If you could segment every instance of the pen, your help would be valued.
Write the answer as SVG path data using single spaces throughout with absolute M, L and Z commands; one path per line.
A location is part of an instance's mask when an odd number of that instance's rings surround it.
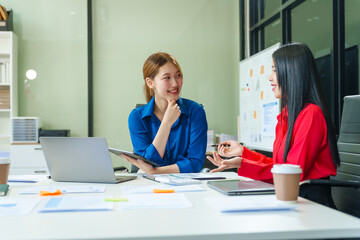
M 147 174 L 144 174 L 143 177 L 144 178 L 151 180 L 156 181 L 155 179 L 156 178 L 152 176 Z
M 214 145 L 208 145 L 208 147 L 217 147 L 221 144 L 212 144 Z M 220 145 L 226 147 L 230 147 L 230 145 L 228 144 L 222 144 Z

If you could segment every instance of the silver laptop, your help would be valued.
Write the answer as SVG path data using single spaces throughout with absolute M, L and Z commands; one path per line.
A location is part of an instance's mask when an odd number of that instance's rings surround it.
M 51 176 L 52 180 L 56 181 L 73 182 L 111 183 L 117 183 L 135 179 L 137 176 L 115 176 L 111 159 L 106 140 L 105 138 L 100 138 L 90 137 L 86 138 L 64 137 L 40 137 L 40 141 L 48 168 Z

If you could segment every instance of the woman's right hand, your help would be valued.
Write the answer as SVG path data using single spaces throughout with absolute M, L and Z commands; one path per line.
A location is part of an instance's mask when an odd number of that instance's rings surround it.
M 240 168 L 242 160 L 242 158 L 240 157 L 236 157 L 229 159 L 226 160 L 222 159 L 218 153 L 214 152 L 213 154 L 213 158 L 212 158 L 209 156 L 206 158 L 210 161 L 216 166 L 219 167 L 210 171 L 211 173 L 216 172 L 217 172 L 232 168 Z
M 226 141 L 221 143 L 218 148 L 218 152 L 221 156 L 228 157 L 242 156 L 242 155 L 244 148 L 241 144 L 235 141 L 231 140 L 232 141 Z
M 175 100 L 171 100 L 167 99 L 168 103 L 168 105 L 163 118 L 163 123 L 168 123 L 171 127 L 179 117 L 181 113 L 180 109 L 178 105 Z

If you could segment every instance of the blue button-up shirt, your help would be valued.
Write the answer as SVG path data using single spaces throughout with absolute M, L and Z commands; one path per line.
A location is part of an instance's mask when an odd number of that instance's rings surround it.
M 155 98 L 152 98 L 149 103 L 144 106 L 134 109 L 130 114 L 128 121 L 131 138 L 134 149 L 136 153 L 159 164 L 161 166 L 177 164 L 181 173 L 199 172 L 203 167 L 206 149 L 207 139 L 207 123 L 205 111 L 201 105 L 193 101 L 183 98 L 179 98 L 177 102 L 181 111 L 181 115 L 172 126 L 167 142 L 163 159 L 159 154 L 157 150 L 152 143 L 159 129 L 161 122 L 154 113 L 154 108 Z

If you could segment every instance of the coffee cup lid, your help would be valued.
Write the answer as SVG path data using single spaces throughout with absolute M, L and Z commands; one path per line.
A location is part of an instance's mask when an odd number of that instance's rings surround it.
M 0 164 L 5 164 L 10 163 L 10 159 L 5 157 L 0 157 Z
M 302 170 L 300 166 L 299 165 L 289 164 L 274 164 L 272 169 L 271 170 L 272 173 L 291 174 L 297 174 L 302 173 Z

